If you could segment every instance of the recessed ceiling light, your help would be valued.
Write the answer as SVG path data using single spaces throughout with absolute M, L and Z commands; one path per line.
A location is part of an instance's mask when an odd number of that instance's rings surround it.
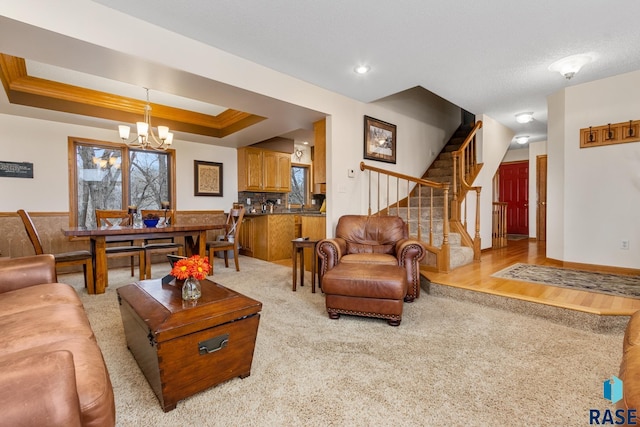
M 309 142 L 307 141 L 303 141 L 304 146 L 305 145 L 309 145 Z
M 548 70 L 558 72 L 562 75 L 568 80 L 572 78 L 583 66 L 591 62 L 592 60 L 591 56 L 582 54 L 578 54 L 563 58 L 555 62 L 549 66 Z
M 526 112 L 524 113 L 520 113 L 515 115 L 516 121 L 519 123 L 528 123 L 532 121 L 533 119 L 533 112 Z
M 365 74 L 369 72 L 371 68 L 367 65 L 359 65 L 361 66 L 357 66 L 354 70 L 357 74 Z
M 527 143 L 529 139 L 529 136 L 519 136 L 515 138 L 515 140 L 518 144 L 522 145 Z

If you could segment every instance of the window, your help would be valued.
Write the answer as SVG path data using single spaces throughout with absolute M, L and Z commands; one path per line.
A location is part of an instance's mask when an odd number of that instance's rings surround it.
M 121 210 L 132 204 L 141 209 L 160 209 L 162 201 L 169 201 L 174 208 L 175 192 L 175 154 L 175 150 L 158 151 L 133 149 L 125 145 L 106 142 L 75 139 L 69 139 L 70 161 L 70 207 L 71 217 L 70 221 L 72 226 L 89 227 L 95 226 L 95 209 Z
M 288 200 L 290 204 L 301 205 L 307 204 L 309 195 L 309 169 L 308 165 L 298 165 L 292 164 L 291 171 L 291 189 Z

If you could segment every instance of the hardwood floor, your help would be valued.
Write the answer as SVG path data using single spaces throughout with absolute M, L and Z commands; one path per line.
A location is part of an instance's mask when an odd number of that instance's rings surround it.
M 558 263 L 547 259 L 545 255 L 545 243 L 530 239 L 510 241 L 506 248 L 486 250 L 479 261 L 457 269 L 447 274 L 424 271 L 421 273 L 434 283 L 538 303 L 601 315 L 622 315 L 627 316 L 640 309 L 640 299 L 621 297 L 544 285 L 491 277 L 491 274 L 508 267 L 517 262 L 540 265 L 559 266 Z

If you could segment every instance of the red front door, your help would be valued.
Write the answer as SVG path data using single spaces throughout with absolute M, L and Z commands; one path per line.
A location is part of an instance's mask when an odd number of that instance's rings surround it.
M 529 231 L 528 226 L 528 162 L 516 162 L 503 164 L 499 167 L 499 174 L 500 190 L 499 201 L 507 203 L 507 232 L 510 234 L 517 234 L 528 235 Z

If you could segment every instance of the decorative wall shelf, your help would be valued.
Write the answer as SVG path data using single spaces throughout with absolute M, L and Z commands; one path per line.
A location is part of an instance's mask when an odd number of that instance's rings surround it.
M 636 142 L 640 141 L 640 120 L 630 121 L 613 124 L 609 124 L 595 127 L 582 128 L 580 131 L 580 148 L 584 148 L 624 143 Z

